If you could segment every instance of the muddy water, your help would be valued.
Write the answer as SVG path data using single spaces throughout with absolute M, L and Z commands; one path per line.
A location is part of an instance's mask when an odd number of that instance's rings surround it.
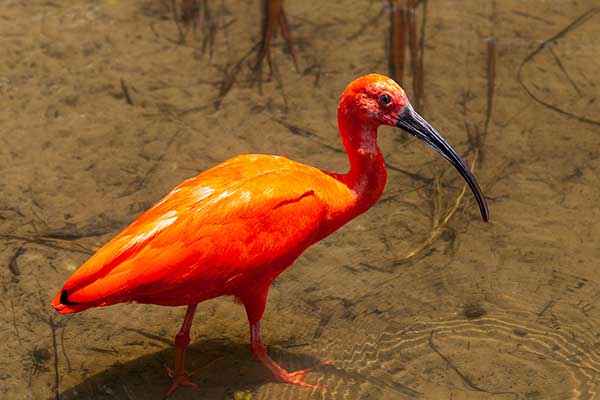
M 226 297 L 200 305 L 187 362 L 201 391 L 179 389 L 173 399 L 303 399 L 600 399 L 600 279 L 597 272 L 600 230 L 599 59 L 600 12 L 595 1 L 439 1 L 427 1 L 423 60 L 424 82 L 422 113 L 474 166 L 491 206 L 491 223 L 482 223 L 468 192 L 446 223 L 439 223 L 454 208 L 463 183 L 444 161 L 418 142 L 390 129 L 380 129 L 380 145 L 391 168 L 385 195 L 376 207 L 308 251 L 274 283 L 264 321 L 265 339 L 272 357 L 288 369 L 308 368 L 329 357 L 335 364 L 318 368 L 306 379 L 326 388 L 320 392 L 270 382 L 267 371 L 254 361 L 248 349 L 247 325 L 243 309 Z M 285 2 L 297 49 L 300 72 L 296 72 L 280 36 L 271 50 L 276 68 L 272 81 L 250 86 L 254 53 L 239 63 L 259 39 L 259 4 L 228 1 L 212 3 L 217 25 L 212 57 L 204 46 L 202 25 L 181 44 L 166 1 L 3 1 L 0 7 L 0 242 L 2 293 L 0 372 L 0 397 L 10 399 L 160 399 L 169 382 L 162 366 L 174 362 L 172 343 L 185 309 L 129 304 L 63 317 L 52 311 L 48 304 L 67 277 L 94 251 L 179 182 L 235 154 L 247 152 L 285 154 L 290 158 L 340 172 L 348 168 L 336 130 L 336 101 L 346 83 L 365 72 L 388 72 L 389 7 L 386 2 Z M 487 134 L 483 137 L 491 74 L 494 88 Z M 495 73 L 490 74 L 489 41 L 495 43 Z M 403 80 L 409 95 L 412 91 L 410 67 Z M 416 8 L 420 25 L 424 8 Z

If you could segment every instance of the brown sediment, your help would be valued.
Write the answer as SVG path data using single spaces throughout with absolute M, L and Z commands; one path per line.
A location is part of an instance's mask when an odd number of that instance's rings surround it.
M 360 25 L 358 29 L 351 34 L 346 38 L 347 41 L 355 39 L 364 33 L 367 29 L 371 27 L 376 26 L 377 21 L 383 16 L 386 11 L 386 7 L 382 7 L 380 11 L 374 16 Z M 390 0 L 390 7 L 394 10 L 393 2 L 401 0 Z M 392 23 L 393 26 L 393 20 Z

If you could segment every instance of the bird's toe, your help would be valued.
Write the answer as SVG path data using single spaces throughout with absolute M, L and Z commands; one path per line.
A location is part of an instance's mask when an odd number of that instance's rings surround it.
M 183 386 L 190 387 L 198 391 L 200 386 L 190 381 L 190 377 L 194 374 L 186 371 L 179 373 L 172 368 L 166 367 L 169 376 L 172 380 L 172 384 L 165 394 L 165 399 L 171 396 L 175 392 L 178 387 Z
M 321 386 L 311 384 L 304 381 L 303 379 L 308 373 L 312 371 L 315 367 L 309 368 L 292 372 L 286 372 L 277 377 L 281 381 L 286 383 L 293 384 L 299 386 L 318 390 L 322 391 L 325 389 Z M 331 359 L 327 359 L 319 364 L 318 366 L 327 365 L 331 365 L 334 361 Z

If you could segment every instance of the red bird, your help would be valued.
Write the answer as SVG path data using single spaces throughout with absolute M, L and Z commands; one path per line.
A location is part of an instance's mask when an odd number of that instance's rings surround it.
M 167 396 L 181 385 L 196 387 L 184 369 L 184 353 L 190 341 L 189 333 L 198 303 L 224 295 L 233 295 L 244 304 L 250 326 L 251 351 L 268 368 L 277 381 L 315 388 L 301 379 L 309 370 L 288 372 L 269 357 L 261 336 L 261 322 L 271 282 L 295 261 L 308 247 L 326 237 L 373 205 L 381 197 L 386 181 L 386 171 L 382 154 L 377 145 L 377 129 L 379 125 L 397 126 L 424 141 L 454 165 L 473 191 L 484 220 L 488 220 L 488 209 L 483 194 L 468 167 L 449 144 L 414 110 L 402 88 L 390 78 L 372 73 L 355 80 L 344 91 L 338 106 L 338 121 L 341 137 L 350 162 L 350 171 L 345 174 L 328 172 L 278 156 L 252 154 L 236 156 L 180 184 L 97 252 L 76 271 L 51 304 L 61 314 L 74 313 L 90 308 L 131 301 L 169 306 L 188 306 L 181 330 L 175 337 L 176 353 L 175 369 L 168 372 L 173 381 Z

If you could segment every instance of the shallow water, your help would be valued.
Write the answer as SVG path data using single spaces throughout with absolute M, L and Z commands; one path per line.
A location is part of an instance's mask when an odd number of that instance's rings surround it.
M 423 49 L 424 89 L 420 111 L 471 163 L 476 158 L 475 172 L 490 202 L 491 222 L 484 224 L 468 192 L 447 222 L 439 225 L 461 195 L 462 181 L 445 161 L 415 140 L 392 129 L 380 128 L 380 145 L 391 168 L 384 198 L 371 210 L 310 249 L 274 283 L 262 326 L 271 356 L 290 370 L 311 366 L 331 357 L 335 365 L 317 368 L 306 380 L 324 387 L 323 393 L 271 382 L 266 370 L 251 358 L 244 310 L 227 297 L 200 304 L 186 362 L 201 390 L 179 389 L 172 399 L 302 399 L 600 399 L 600 281 L 597 276 L 600 228 L 600 104 L 597 100 L 600 62 L 600 12 L 595 1 L 427 1 Z M 5 345 L 0 358 L 0 392 L 5 399 L 160 399 L 169 383 L 162 366 L 174 362 L 173 341 L 185 309 L 133 304 L 113 306 L 65 317 L 54 312 L 48 304 L 74 269 L 98 248 L 181 181 L 232 155 L 249 152 L 282 154 L 299 161 L 342 173 L 348 167 L 336 129 L 336 103 L 346 83 L 368 72 L 388 73 L 390 13 L 388 2 L 345 1 L 312 3 L 288 0 L 285 4 L 297 50 L 300 73 L 296 72 L 280 35 L 273 43 L 272 54 L 276 68 L 272 81 L 250 86 L 254 53 L 238 64 L 260 38 L 258 2 L 215 1 L 212 5 L 217 24 L 212 57 L 202 51 L 203 25 L 181 45 L 167 1 L 4 1 L 0 7 L 0 96 L 0 230 L 3 294 L 0 339 Z M 411 68 L 406 67 L 403 83 L 410 97 L 413 92 Z M 486 135 L 485 124 L 490 97 L 492 101 Z M 424 10 L 419 5 L 417 15 L 420 27 Z M 227 81 L 226 74 L 234 71 L 237 80 Z

